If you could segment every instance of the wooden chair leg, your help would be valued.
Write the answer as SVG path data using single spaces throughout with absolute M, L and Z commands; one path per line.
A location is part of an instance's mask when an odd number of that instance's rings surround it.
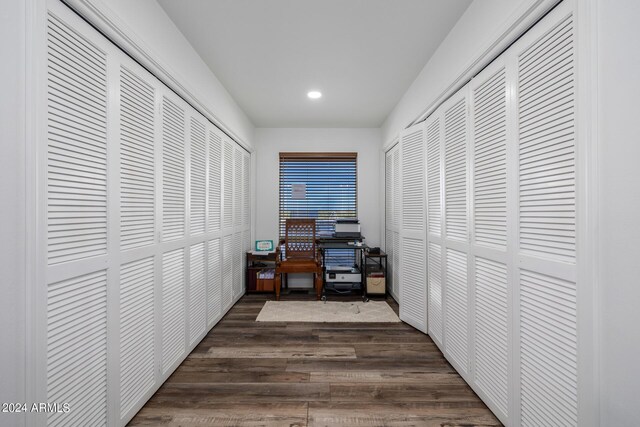
M 322 282 L 323 282 L 321 273 L 315 273 L 315 282 L 316 294 L 317 300 L 321 300 L 322 292 Z
M 275 287 L 276 301 L 279 301 L 280 299 L 281 278 L 281 274 L 276 272 L 275 277 Z

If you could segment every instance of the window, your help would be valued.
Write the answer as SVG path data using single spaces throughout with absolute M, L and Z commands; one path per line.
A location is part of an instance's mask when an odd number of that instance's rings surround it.
M 284 235 L 286 218 L 316 218 L 317 234 L 333 234 L 335 220 L 341 218 L 357 218 L 357 153 L 280 153 L 279 231 L 282 238 Z

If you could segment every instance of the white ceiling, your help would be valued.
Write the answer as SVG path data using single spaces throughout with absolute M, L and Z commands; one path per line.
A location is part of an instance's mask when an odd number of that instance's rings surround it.
M 257 127 L 379 127 L 468 6 L 472 0 L 157 0 L 162 7 Z M 312 89 L 319 90 L 324 94 L 320 100 L 309 100 L 305 94 Z

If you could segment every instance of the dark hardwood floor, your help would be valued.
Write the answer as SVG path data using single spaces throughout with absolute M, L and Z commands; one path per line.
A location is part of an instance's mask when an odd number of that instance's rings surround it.
M 266 300 L 274 298 L 270 295 L 255 294 L 244 296 L 211 331 L 192 353 L 131 421 L 132 426 L 392 426 L 497 426 L 502 425 L 447 362 L 430 338 L 403 323 L 256 323 L 255 319 Z M 282 300 L 312 299 L 313 295 L 283 295 Z M 350 300 L 349 296 L 331 296 L 330 300 Z M 390 305 L 398 312 L 397 304 L 389 298 Z

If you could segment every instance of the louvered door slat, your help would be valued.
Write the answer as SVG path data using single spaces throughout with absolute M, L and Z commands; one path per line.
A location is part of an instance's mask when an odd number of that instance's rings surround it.
M 505 264 L 478 257 L 475 257 L 475 338 L 474 342 L 475 352 L 475 378 L 478 385 L 491 399 L 504 414 L 508 416 L 508 377 L 509 373 L 508 358 L 508 329 L 507 268 Z
M 193 345 L 200 336 L 204 333 L 206 326 L 206 301 L 205 278 L 205 242 L 190 246 L 189 307 L 189 321 L 190 345 Z
M 192 116 L 191 121 L 190 135 L 191 149 L 190 156 L 191 160 L 190 169 L 191 176 L 190 183 L 191 198 L 190 215 L 190 234 L 195 235 L 205 233 L 206 217 L 206 130 L 204 124 Z
M 469 362 L 468 347 L 469 340 L 468 323 L 468 312 L 469 308 L 467 286 L 467 255 L 462 252 L 447 248 L 446 253 L 446 274 L 447 278 L 446 293 L 446 317 L 445 330 L 446 350 L 464 373 L 468 371 Z
M 520 99 L 518 114 L 520 143 L 519 178 L 520 202 L 519 208 L 520 244 L 521 251 L 537 256 L 571 262 L 575 262 L 575 247 L 576 241 L 575 226 L 575 136 L 574 131 L 575 101 L 573 29 L 572 19 L 570 16 L 518 57 L 518 87 Z
M 223 183 L 224 187 L 223 194 L 223 228 L 229 228 L 233 226 L 233 188 L 234 190 L 233 181 L 233 147 L 230 142 L 225 140 L 223 148 L 223 177 L 224 175 Z
M 221 200 L 222 194 L 221 190 L 222 172 L 222 140 L 218 134 L 213 131 L 209 131 L 208 145 L 208 197 L 208 223 L 209 231 L 216 231 L 221 229 Z
M 474 161 L 473 192 L 474 214 L 473 212 L 475 240 L 478 244 L 506 249 L 507 231 L 507 174 L 506 151 L 507 126 L 506 107 L 506 82 L 505 71 L 502 67 L 473 91 Z
M 120 275 L 120 417 L 124 418 L 135 405 L 139 403 L 155 384 L 154 362 L 155 358 L 154 338 L 155 332 L 154 321 L 154 257 L 150 257 L 122 265 Z
M 221 243 L 220 239 L 214 239 L 208 242 L 207 271 L 207 314 L 209 326 L 215 321 L 221 313 L 222 309 L 222 280 L 221 269 L 222 265 L 221 250 Z
M 162 141 L 162 161 L 163 171 L 162 180 L 163 184 L 162 229 L 162 236 L 164 241 L 177 239 L 184 236 L 185 230 L 185 155 L 184 147 L 185 141 L 185 115 L 183 109 L 168 98 L 164 97 L 162 106 L 163 110 Z
M 106 298 L 107 282 L 107 272 L 103 270 L 49 285 L 47 289 L 47 402 L 67 403 L 75 410 L 67 412 L 53 412 L 47 415 L 47 424 L 53 426 L 84 426 L 88 419 L 95 425 L 106 425 L 106 386 L 107 368 L 106 364 L 107 318 Z
M 184 249 L 180 248 L 175 250 L 164 253 L 162 259 L 162 372 L 166 373 L 172 366 L 184 353 L 186 346 L 185 323 L 185 300 L 184 296 L 185 288 L 185 272 Z
M 120 113 L 120 174 L 121 196 L 120 204 L 121 214 L 120 242 L 122 250 L 154 244 L 155 235 L 155 178 L 154 151 L 155 89 L 127 68 L 122 67 L 120 73 L 121 108 Z
M 466 145 L 467 141 L 466 122 L 466 102 L 463 98 L 447 109 L 444 114 L 445 150 L 445 203 L 446 215 L 445 220 L 447 237 L 456 240 L 467 241 L 467 188 Z
M 427 210 L 427 222 L 428 232 L 439 237 L 441 233 L 441 193 L 440 162 L 441 156 L 440 117 L 436 116 L 433 121 L 427 124 L 426 140 L 427 172 Z
M 50 14 L 47 23 L 47 71 L 48 75 L 47 98 L 47 252 L 49 265 L 87 258 L 107 253 L 107 228 L 106 131 L 107 119 L 106 56 L 100 49 Z

